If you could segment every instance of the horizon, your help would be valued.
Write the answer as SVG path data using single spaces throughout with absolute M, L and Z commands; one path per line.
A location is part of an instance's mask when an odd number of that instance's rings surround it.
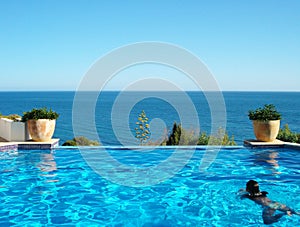
M 241 92 L 248 93 L 299 93 L 300 91 L 286 90 L 268 90 L 264 91 L 258 90 L 257 91 L 253 90 L 223 90 L 217 91 L 209 90 L 205 91 L 199 90 L 184 90 L 180 91 L 176 90 L 124 90 L 126 91 L 120 90 L 100 90 L 102 91 L 93 90 L 89 91 L 89 90 L 84 91 L 70 90 L 1 90 L 0 92 L 46 92 L 92 92 L 222 92 L 220 93 L 224 92 L 243 93 Z

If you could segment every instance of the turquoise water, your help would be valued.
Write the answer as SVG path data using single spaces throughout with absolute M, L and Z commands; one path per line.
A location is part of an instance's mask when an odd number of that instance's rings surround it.
M 206 149 L 202 148 L 197 149 L 187 164 L 175 176 L 156 185 L 144 187 L 130 187 L 113 183 L 94 172 L 91 168 L 83 159 L 78 149 L 56 149 L 52 151 L 24 151 L 0 152 L 0 226 L 145 226 L 262 226 L 261 207 L 248 200 L 240 200 L 236 193 L 250 179 L 256 179 L 260 184 L 261 190 L 268 190 L 270 198 L 288 205 L 296 210 L 300 211 L 300 165 L 300 152 L 286 149 L 274 149 L 270 150 L 254 149 L 250 150 L 243 147 L 223 148 L 218 154 L 217 158 L 206 171 L 200 171 L 199 167 Z M 156 165 L 166 160 L 175 151 L 171 149 L 142 150 L 119 149 L 114 148 L 106 150 L 113 157 L 123 164 L 144 168 Z M 283 216 L 280 221 L 271 226 L 297 226 L 300 220 L 299 216 Z M 99 160 L 105 158 L 105 152 L 102 148 L 84 150 Z M 127 180 L 133 178 L 134 172 L 120 172 L 116 174 Z M 108 170 L 109 165 L 103 163 L 99 168 Z M 189 152 L 189 148 L 180 151 Z

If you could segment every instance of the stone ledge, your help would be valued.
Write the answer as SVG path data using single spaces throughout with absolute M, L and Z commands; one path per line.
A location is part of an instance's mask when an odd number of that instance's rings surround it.
M 300 151 L 300 144 L 285 142 L 280 140 L 276 140 L 272 142 L 264 142 L 252 139 L 249 139 L 244 141 L 244 146 L 252 148 L 286 148 L 299 149 Z
M 59 139 L 52 139 L 51 141 L 47 142 L 36 142 L 32 141 L 18 142 L 0 142 L 0 151 L 15 150 L 50 150 L 58 146 L 59 144 Z

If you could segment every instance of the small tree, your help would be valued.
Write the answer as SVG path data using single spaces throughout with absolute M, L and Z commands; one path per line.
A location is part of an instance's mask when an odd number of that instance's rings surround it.
M 143 111 L 139 114 L 138 119 L 136 123 L 135 133 L 136 133 L 135 137 L 139 140 L 140 144 L 141 145 L 145 144 L 149 139 L 151 134 L 150 131 L 148 122 L 148 118 L 144 110 L 141 110 Z
M 166 141 L 166 145 L 179 145 L 180 139 L 182 128 L 181 129 L 181 124 L 177 124 L 176 121 L 173 125 L 173 128 L 171 134 L 169 136 L 168 140 Z

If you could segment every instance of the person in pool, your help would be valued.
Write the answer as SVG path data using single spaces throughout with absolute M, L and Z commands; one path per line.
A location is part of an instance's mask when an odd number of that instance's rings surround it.
M 243 189 L 240 190 L 240 192 L 246 192 L 241 195 L 241 199 L 247 198 L 262 206 L 263 208 L 262 217 L 265 225 L 266 224 L 271 224 L 278 221 L 283 215 L 287 215 L 292 216 L 290 215 L 295 214 L 300 215 L 300 213 L 295 211 L 289 207 L 281 203 L 274 201 L 270 200 L 267 196 L 268 192 L 264 191 L 260 191 L 259 186 L 257 182 L 253 180 L 249 180 L 246 185 L 246 191 Z M 281 211 L 282 213 L 275 214 L 276 211 Z

